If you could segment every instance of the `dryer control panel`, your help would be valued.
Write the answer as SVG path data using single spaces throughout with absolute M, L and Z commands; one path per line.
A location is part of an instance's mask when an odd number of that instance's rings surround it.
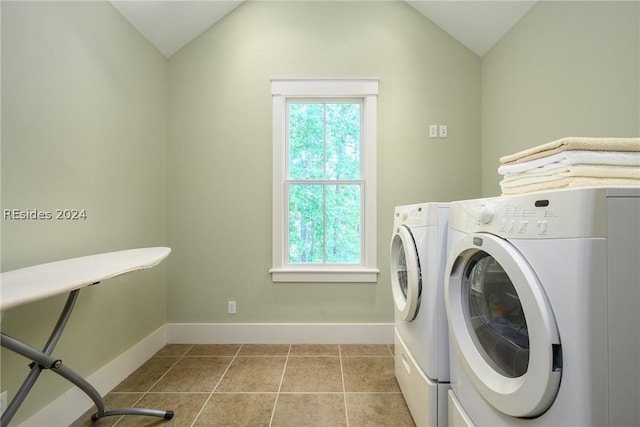
M 394 229 L 401 225 L 405 225 L 411 228 L 429 226 L 437 226 L 439 223 L 439 210 L 448 209 L 449 207 L 448 203 L 430 202 L 411 205 L 397 206 L 394 212 Z
M 564 190 L 452 202 L 450 209 L 449 227 L 467 233 L 486 232 L 507 238 L 564 238 L 587 237 L 605 237 L 607 233 L 606 215 L 607 203 L 607 188 L 582 188 L 576 189 Z

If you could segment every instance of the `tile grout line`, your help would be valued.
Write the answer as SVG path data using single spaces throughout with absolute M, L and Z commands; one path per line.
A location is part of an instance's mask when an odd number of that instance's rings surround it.
M 283 383 L 286 370 L 292 347 L 292 344 L 289 344 L 288 352 L 286 357 L 285 362 L 281 376 L 281 377 L 273 407 L 271 417 L 269 423 L 269 427 L 271 427 L 275 413 L 281 389 Z
M 342 381 L 343 397 L 344 408 L 345 410 L 346 427 L 349 427 L 349 419 L 347 401 L 346 386 L 344 376 L 343 360 L 341 343 L 338 346 L 340 362 L 341 376 Z
M 136 407 L 136 405 L 140 403 L 144 398 L 167 374 L 195 345 L 191 345 L 182 355 L 178 357 L 176 361 L 144 392 L 142 392 L 142 396 L 133 403 L 132 408 Z M 116 427 L 124 418 L 126 416 L 122 415 L 111 427 Z M 157 356 L 153 355 L 152 359 Z
M 220 377 L 218 381 L 214 387 L 198 412 L 194 418 L 190 426 L 193 427 L 210 401 L 215 391 L 228 371 L 230 367 L 238 356 L 244 344 L 241 344 L 233 357 Z

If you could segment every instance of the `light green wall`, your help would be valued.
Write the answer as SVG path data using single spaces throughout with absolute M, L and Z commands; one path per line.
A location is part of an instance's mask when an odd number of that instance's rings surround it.
M 2 221 L 2 271 L 65 258 L 134 247 L 167 245 L 167 109 L 168 91 L 167 62 L 108 2 L 12 2 L 2 1 L 2 47 L 2 209 L 38 209 L 44 211 L 68 208 L 87 209 L 86 221 Z M 166 323 L 166 264 L 156 268 L 111 280 L 82 291 L 76 308 L 54 354 L 85 376 L 92 373 Z M 2 331 L 37 347 L 43 346 L 66 299 L 61 296 L 9 310 L 2 316 Z M 15 419 L 16 425 L 68 389 L 68 383 L 45 371 Z M 28 360 L 2 350 L 1 388 L 13 394 L 28 371 Z
M 636 1 L 539 1 L 508 34 L 482 58 L 482 170 L 483 196 L 500 195 L 498 169 L 499 157 L 566 136 L 615 137 L 636 137 L 640 135 L 640 36 L 639 31 L 640 3 Z
M 246 2 L 170 59 L 169 183 L 170 205 L 169 223 L 170 239 L 174 252 L 170 261 L 169 322 L 392 322 L 393 316 L 388 261 L 393 209 L 396 205 L 428 201 L 442 201 L 480 196 L 480 153 L 480 59 L 403 2 Z M 272 141 L 270 79 L 287 77 L 380 77 L 378 105 L 378 257 L 380 272 L 377 284 L 273 283 L 268 272 L 271 260 L 271 203 Z M 449 139 L 428 139 L 428 124 L 448 124 Z M 226 315 L 226 300 L 237 300 L 238 315 Z

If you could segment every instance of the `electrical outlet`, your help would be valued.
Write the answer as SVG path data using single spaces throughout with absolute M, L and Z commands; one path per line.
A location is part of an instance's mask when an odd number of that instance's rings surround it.
M 230 300 L 232 301 L 228 301 L 228 314 L 236 314 L 236 301 Z
M 442 138 L 446 138 L 448 135 L 448 129 L 447 125 L 440 125 L 439 128 L 439 136 Z
M 3 391 L 0 395 L 0 414 L 3 414 L 6 409 L 8 405 L 7 398 L 7 391 Z

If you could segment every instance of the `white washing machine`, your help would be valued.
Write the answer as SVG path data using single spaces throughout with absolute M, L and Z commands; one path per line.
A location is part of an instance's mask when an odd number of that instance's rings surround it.
M 449 223 L 449 250 L 445 278 L 445 298 L 450 330 L 451 390 L 449 394 L 449 425 L 508 426 L 573 426 L 640 425 L 640 188 L 613 188 L 583 188 L 505 197 L 452 202 Z
M 449 388 L 449 365 L 447 325 L 444 304 L 444 270 L 446 254 L 448 203 L 424 203 L 395 207 L 390 253 L 391 284 L 395 310 L 395 371 L 398 382 L 417 426 L 447 426 L 447 392 Z

